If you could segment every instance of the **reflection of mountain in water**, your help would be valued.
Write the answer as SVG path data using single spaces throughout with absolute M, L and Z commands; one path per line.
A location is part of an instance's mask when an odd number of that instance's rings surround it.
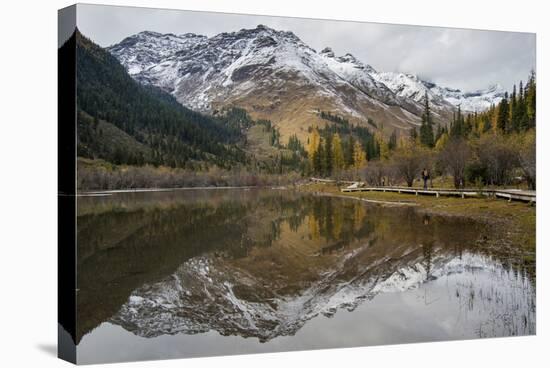
M 408 208 L 385 208 L 347 199 L 302 195 L 286 191 L 244 191 L 236 190 L 120 195 L 104 198 L 85 198 L 79 202 L 78 232 L 79 248 L 78 339 L 104 321 L 109 320 L 140 336 L 148 337 L 179 333 L 192 334 L 215 330 L 222 334 L 258 338 L 264 342 L 278 336 L 293 335 L 310 319 L 318 315 L 332 316 L 339 308 L 354 309 L 364 300 L 372 298 L 380 292 L 404 290 L 453 272 L 472 272 L 478 269 L 505 274 L 516 280 L 514 272 L 487 258 L 475 256 L 471 247 L 486 227 L 462 220 L 423 216 Z M 489 283 L 483 295 L 495 294 L 494 283 Z M 524 299 L 519 298 L 518 310 L 529 310 Z M 522 313 L 515 313 L 511 318 L 514 324 Z M 506 293 L 501 293 L 494 300 L 501 300 Z
M 117 312 L 127 300 L 131 292 L 145 283 L 159 281 L 171 274 L 185 261 L 202 253 L 215 251 L 233 257 L 244 256 L 250 247 L 268 246 L 276 236 L 280 213 L 294 202 L 286 195 L 284 202 L 278 193 L 267 194 L 251 191 L 191 191 L 193 192 L 128 194 L 109 197 L 79 197 L 78 231 L 77 236 L 78 249 L 77 342 L 84 335 Z M 294 211 L 287 211 L 289 217 L 294 216 Z
M 205 257 L 197 257 L 185 263 L 169 279 L 137 289 L 111 321 L 140 336 L 147 337 L 179 333 L 192 334 L 206 332 L 212 329 L 223 335 L 239 335 L 245 337 L 257 337 L 261 341 L 267 341 L 278 336 L 293 335 L 310 319 L 321 314 L 330 317 L 341 308 L 351 311 L 364 301 L 371 299 L 381 292 L 396 292 L 418 287 L 423 282 L 456 273 L 468 273 L 465 282 L 456 284 L 456 301 L 472 313 L 478 313 L 480 307 L 489 318 L 480 326 L 477 332 L 481 337 L 490 336 L 533 334 L 535 330 L 534 290 L 528 280 L 514 275 L 486 257 L 467 253 L 462 257 L 449 258 L 438 254 L 430 272 L 422 259 L 411 260 L 410 264 L 399 268 L 399 261 L 391 262 L 399 270 L 392 272 L 385 261 L 370 265 L 351 277 L 346 277 L 346 267 L 356 268 L 353 260 L 365 249 L 361 249 L 342 258 L 331 272 L 320 274 L 319 280 L 306 287 L 298 295 L 280 295 L 264 280 L 258 280 L 242 270 L 233 268 L 222 261 Z M 472 283 L 472 275 L 478 272 L 488 272 L 484 277 L 475 277 L 476 285 Z M 474 302 L 482 305 L 474 310 Z

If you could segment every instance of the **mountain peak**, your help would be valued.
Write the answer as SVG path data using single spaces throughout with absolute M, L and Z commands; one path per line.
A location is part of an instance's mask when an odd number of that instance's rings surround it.
M 350 53 L 346 53 L 345 55 L 338 57 L 338 59 L 341 63 L 342 62 L 354 64 L 358 66 L 364 66 L 364 64 L 360 61 L 353 55 Z
M 137 34 L 138 36 L 142 35 L 144 36 L 159 37 L 163 35 L 163 34 L 153 31 L 146 30 L 142 31 Z
M 253 28 L 245 28 L 232 32 L 223 32 L 208 39 L 215 42 L 234 42 L 240 40 L 261 40 L 260 46 L 274 46 L 282 42 L 288 42 L 300 44 L 304 43 L 293 33 L 289 31 L 279 31 L 264 25 L 260 24 Z
M 207 37 L 207 36 L 195 34 L 196 33 L 186 33 L 178 35 L 178 37 L 183 38 L 197 38 L 206 39 Z
M 505 90 L 504 89 L 499 83 L 489 85 L 486 89 L 479 90 L 486 93 L 504 93 Z
M 320 54 L 327 57 L 335 57 L 334 51 L 329 47 L 325 47 L 324 49 L 319 52 L 319 54 Z

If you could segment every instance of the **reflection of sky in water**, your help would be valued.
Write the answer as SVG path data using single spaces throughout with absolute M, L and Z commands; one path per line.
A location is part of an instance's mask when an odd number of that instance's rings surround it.
M 83 336 L 78 346 L 78 362 L 118 361 L 400 343 L 468 338 L 533 334 L 535 330 L 535 294 L 531 283 L 519 272 L 491 258 L 474 253 L 470 246 L 485 229 L 477 224 L 416 214 L 413 209 L 370 207 L 358 201 L 324 198 L 269 191 L 227 192 L 216 191 L 211 194 L 166 194 L 150 196 L 115 196 L 111 199 L 90 200 L 80 208 L 80 227 L 79 310 Z M 102 296 L 109 303 L 93 304 Z M 104 267 L 106 272 L 98 273 L 98 267 Z M 194 239 L 187 246 L 184 239 Z

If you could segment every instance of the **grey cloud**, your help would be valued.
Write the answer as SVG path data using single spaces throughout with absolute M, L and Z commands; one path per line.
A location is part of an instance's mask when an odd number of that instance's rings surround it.
M 530 70 L 535 68 L 535 34 L 525 33 L 460 29 L 307 19 L 170 10 L 93 5 L 78 5 L 77 22 L 80 31 L 102 46 L 114 44 L 126 37 L 144 30 L 178 34 L 190 32 L 210 36 L 223 32 L 230 32 L 263 24 L 275 29 L 292 31 L 306 43 L 317 50 L 330 46 L 338 55 L 350 53 L 381 71 L 410 72 L 442 85 L 470 91 L 498 83 L 508 89 L 520 80 L 525 80 Z

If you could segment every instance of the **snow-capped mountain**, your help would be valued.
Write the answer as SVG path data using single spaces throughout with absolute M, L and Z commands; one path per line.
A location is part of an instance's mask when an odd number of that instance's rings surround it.
M 381 126 L 404 129 L 419 125 L 425 90 L 434 105 L 435 119 L 446 123 L 455 105 L 461 103 L 464 110 L 480 110 L 499 100 L 500 90 L 467 94 L 423 81 L 414 75 L 394 73 L 379 73 L 371 66 L 362 62 L 350 54 L 337 57 L 329 47 L 318 52 L 304 43 L 292 32 L 279 31 L 260 25 L 254 29 L 243 29 L 236 32 L 219 34 L 210 38 L 193 34 L 174 35 L 145 31 L 127 38 L 108 49 L 140 83 L 155 85 L 174 95 L 179 102 L 196 110 L 213 113 L 229 105 L 236 105 L 246 108 L 255 118 L 268 118 L 278 125 L 283 135 L 295 133 L 304 135 L 309 126 L 325 124 L 318 116 L 317 111 L 331 111 L 347 117 L 352 121 L 359 124 L 371 118 Z
M 456 106 L 461 104 L 461 108 L 465 111 L 480 111 L 487 110 L 492 105 L 496 104 L 504 97 L 505 91 L 498 83 L 486 89 L 467 93 L 462 92 L 459 90 L 455 90 L 438 87 L 443 90 L 441 93 L 447 101 Z
M 368 95 L 371 94 L 385 103 L 391 105 L 397 105 L 401 102 L 387 86 L 373 78 L 372 74 L 376 74 L 375 70 L 372 66 L 364 64 L 349 53 L 343 56 L 336 57 L 332 49 L 327 47 L 319 53 L 328 67 L 340 77 Z
M 390 72 L 372 73 L 372 74 L 374 79 L 384 84 L 398 96 L 407 99 L 411 99 L 420 103 L 424 100 L 426 92 L 431 103 L 437 108 L 449 108 L 449 103 L 451 108 L 460 105 L 463 111 L 482 111 L 488 109 L 492 104 L 496 104 L 503 98 L 505 91 L 500 85 L 494 85 L 484 90 L 480 90 L 472 92 L 462 92 L 461 90 L 444 87 L 438 85 L 421 79 L 417 76 L 412 74 Z
M 171 34 L 162 34 L 155 32 L 145 31 L 133 36 L 125 39 L 110 50 L 112 52 L 117 52 L 114 50 L 132 50 L 132 52 L 118 52 L 116 54 L 120 62 L 128 68 L 128 73 L 133 76 L 138 75 L 142 72 L 156 66 L 180 51 L 188 50 L 198 44 L 202 41 L 206 41 L 208 37 L 191 34 L 186 34 L 178 36 Z

